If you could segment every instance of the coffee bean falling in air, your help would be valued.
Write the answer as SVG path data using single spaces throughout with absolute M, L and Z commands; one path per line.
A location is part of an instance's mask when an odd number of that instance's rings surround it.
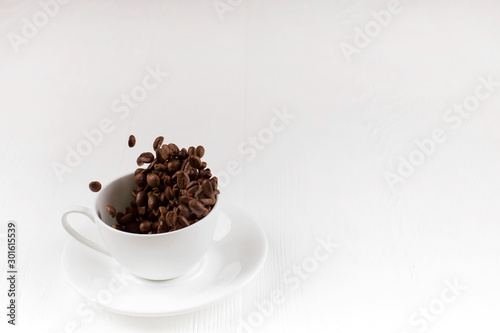
M 102 186 L 100 182 L 96 181 L 93 181 L 89 183 L 89 187 L 92 192 L 99 192 L 101 190 Z
M 128 141 L 128 145 L 130 148 L 134 147 L 136 143 L 136 139 L 134 135 L 130 135 Z
M 111 217 L 114 218 L 115 218 L 117 213 L 115 208 L 114 207 L 110 205 L 106 205 L 106 209 Z

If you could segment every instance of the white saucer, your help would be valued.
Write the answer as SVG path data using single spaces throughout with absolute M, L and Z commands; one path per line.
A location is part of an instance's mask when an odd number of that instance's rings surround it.
M 200 309 L 225 297 L 241 288 L 255 276 L 262 267 L 266 259 L 268 248 L 267 240 L 262 227 L 243 211 L 233 206 L 222 206 L 214 243 L 197 267 L 182 277 L 165 281 L 150 281 L 135 276 L 125 271 L 115 260 L 89 248 L 70 237 L 62 253 L 62 263 L 63 269 L 72 286 L 86 298 L 99 304 L 110 311 L 122 314 L 138 316 L 163 316 L 176 315 Z M 96 227 L 90 223 L 83 223 L 77 227 L 85 233 L 96 233 Z

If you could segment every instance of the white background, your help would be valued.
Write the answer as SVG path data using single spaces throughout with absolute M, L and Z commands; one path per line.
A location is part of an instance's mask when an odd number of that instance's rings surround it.
M 340 49 L 342 42 L 352 44 L 356 31 L 374 20 L 370 12 L 388 9 L 388 1 L 232 1 L 232 9 L 219 16 L 212 1 L 69 1 L 32 37 L 15 49 L 7 36 L 22 35 L 23 25 L 42 9 L 37 1 L 0 0 L 0 220 L 3 226 L 11 218 L 19 224 L 19 287 L 18 332 L 63 332 L 67 323 L 80 320 L 75 308 L 84 300 L 69 286 L 61 270 L 60 255 L 68 236 L 59 224 L 63 209 L 70 204 L 92 205 L 94 197 L 86 185 L 95 178 L 104 184 L 135 169 L 135 159 L 159 134 L 181 146 L 204 144 L 207 150 L 206 159 L 214 172 L 224 170 L 229 160 L 239 161 L 241 170 L 224 189 L 226 197 L 253 215 L 264 226 L 271 248 L 262 272 L 240 292 L 200 311 L 175 317 L 150 319 L 130 317 L 103 312 L 81 328 L 82 332 L 232 332 L 257 309 L 255 303 L 269 300 L 274 289 L 285 291 L 285 303 L 275 306 L 271 315 L 253 329 L 257 332 L 419 332 L 409 321 L 413 313 L 433 303 L 436 307 L 447 280 L 468 287 L 428 325 L 427 332 L 495 332 L 499 331 L 500 183 L 500 86 L 454 129 L 443 117 L 447 110 L 473 94 L 481 76 L 500 82 L 500 4 L 495 1 L 400 1 L 400 12 L 348 61 Z M 103 118 L 112 119 L 115 128 L 60 182 L 53 169 L 53 162 L 64 163 L 68 146 L 74 149 Z M 444 130 L 446 137 L 414 172 L 392 190 L 385 178 L 386 172 L 397 172 L 401 157 L 407 158 L 418 148 L 414 141 L 428 139 L 436 127 Z M 171 74 L 124 119 L 112 111 L 112 102 L 141 83 L 148 69 L 158 67 Z M 285 109 L 296 116 L 251 162 L 237 150 L 239 145 L 268 126 L 276 110 Z M 315 253 L 318 237 L 335 241 L 340 247 L 293 291 L 283 276 Z M 137 135 L 137 148 L 132 150 L 125 145 L 129 134 Z M 6 302 L 6 283 L 2 277 L 1 299 Z M 1 270 L 6 270 L 4 253 Z

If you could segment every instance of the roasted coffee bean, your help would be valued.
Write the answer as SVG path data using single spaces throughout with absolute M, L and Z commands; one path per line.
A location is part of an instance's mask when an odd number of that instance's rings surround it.
M 215 204 L 216 203 L 216 199 L 212 197 L 213 198 L 205 198 L 199 199 L 202 204 L 206 206 L 210 206 Z
M 137 196 L 138 191 L 136 190 L 131 190 L 131 194 L 133 198 L 136 198 Z
M 146 195 L 145 191 L 140 191 L 139 193 L 138 191 L 136 198 L 136 202 L 138 207 L 142 207 L 146 205 L 147 203 L 147 193 Z
M 146 173 L 147 171 L 151 171 L 150 172 L 154 170 L 154 166 L 156 165 L 157 161 L 157 160 L 155 157 L 151 162 L 146 169 Z
M 196 187 L 200 185 L 199 182 L 200 181 L 194 180 L 190 182 L 187 186 L 187 188 L 188 190 L 194 187 Z
M 177 156 L 180 150 L 179 150 L 178 146 L 172 143 L 171 143 L 167 146 L 169 147 L 170 155 L 175 156 Z
M 183 160 L 187 158 L 188 156 L 188 151 L 184 148 L 182 148 L 177 157 L 181 160 Z
M 178 207 L 180 214 L 186 217 L 189 217 L 190 213 L 191 213 L 189 209 L 185 204 L 182 204 L 178 206 Z
M 128 141 L 128 145 L 130 148 L 134 147 L 136 143 L 136 139 L 134 135 L 130 135 Z
M 195 180 L 198 173 L 196 169 L 188 169 L 186 172 L 189 177 L 190 181 L 194 181 Z
M 147 183 L 147 178 L 145 174 L 144 173 L 140 173 L 136 175 L 134 181 L 135 179 L 135 184 L 140 187 L 144 187 Z
M 134 173 L 134 175 L 138 175 L 137 174 L 145 171 L 145 169 L 141 168 L 137 168 Z
M 196 149 L 196 155 L 201 158 L 205 155 L 205 150 L 203 146 L 198 146 Z
M 101 190 L 102 186 L 100 182 L 96 181 L 93 181 L 89 183 L 89 187 L 92 192 L 99 192 Z
M 146 163 L 150 163 L 154 160 L 154 156 L 153 154 L 149 152 L 145 152 L 140 155 L 137 160 L 138 164 L 140 163 L 138 162 L 142 162 L 142 164 Z
M 160 171 L 164 171 L 166 170 L 166 166 L 165 165 L 161 163 L 158 163 L 154 165 L 154 169 Z
M 188 156 L 191 156 L 196 154 L 196 148 L 192 146 L 190 148 L 189 146 L 188 152 Z
M 178 185 L 180 189 L 186 189 L 188 184 L 189 184 L 189 177 L 186 172 L 179 172 L 177 178 L 177 185 Z
M 163 233 L 167 232 L 171 229 L 167 222 L 165 221 L 161 221 L 159 225 L 157 231 L 157 233 Z
M 106 209 L 111 217 L 114 218 L 115 218 L 117 213 L 115 208 L 114 207 L 110 205 L 106 205 Z
M 172 188 L 173 187 L 168 186 L 168 188 L 167 186 L 165 190 L 164 194 L 165 192 L 165 198 L 166 196 L 167 200 L 173 200 L 174 198 L 174 194 Z
M 121 212 L 119 212 L 116 214 L 116 218 L 115 218 L 118 223 L 120 223 L 121 218 L 125 215 Z
M 114 224 L 116 225 L 112 225 L 112 228 L 122 231 L 126 230 L 121 226 L 119 225 Z
M 167 207 L 163 206 L 160 206 L 159 209 L 160 214 L 162 218 L 165 218 L 167 213 L 168 212 Z
M 169 157 L 170 153 L 170 150 L 168 146 L 168 145 L 163 144 L 165 145 L 160 146 L 162 147 L 157 151 L 160 153 L 162 159 L 166 161 Z
M 152 221 L 157 220 L 157 215 L 153 209 L 152 211 L 151 211 L 145 216 L 147 220 L 148 220 Z
M 170 173 L 174 174 L 176 172 L 181 168 L 182 162 L 179 160 L 172 160 L 167 163 L 167 169 Z
M 139 233 L 140 231 L 140 222 L 136 221 L 133 221 L 125 226 L 125 231 L 132 233 Z
M 199 169 L 205 169 L 207 167 L 207 163 L 206 162 L 202 162 L 201 168 Z
M 177 223 L 181 225 L 182 227 L 186 227 L 190 225 L 189 221 L 185 218 L 187 217 L 180 215 L 182 216 L 178 216 L 177 221 Z
M 144 206 L 140 206 L 142 207 L 138 207 L 137 210 L 139 216 L 144 216 L 146 213 L 146 207 Z
M 178 209 L 174 209 L 173 211 L 172 220 L 172 221 L 174 225 L 178 222 L 176 222 L 179 215 L 178 213 Z
M 197 193 L 200 188 L 199 184 L 197 182 L 196 184 L 192 186 L 188 186 L 187 191 L 187 192 L 189 195 L 193 196 Z
M 188 205 L 191 200 L 193 200 L 193 198 L 189 196 L 181 196 L 180 199 L 180 203 L 183 204 Z
M 129 214 L 129 213 L 133 215 L 135 219 L 136 218 L 138 217 L 137 209 L 136 209 L 131 206 L 129 206 L 125 213 L 126 213 L 125 215 Z
M 194 195 L 195 198 L 198 199 L 203 195 L 203 188 L 204 187 L 200 186 L 199 187 L 195 194 Z
M 216 190 L 218 187 L 218 178 L 216 177 L 212 177 L 210 180 L 210 181 L 212 184 L 213 189 Z
M 136 220 L 136 219 L 133 213 L 131 212 L 130 212 L 126 214 L 117 222 L 122 225 L 126 225 L 130 223 L 131 223 Z
M 160 221 L 156 221 L 152 223 L 151 228 L 153 231 L 157 232 L 159 225 L 160 225 Z
M 168 160 L 163 158 L 160 152 L 161 148 L 157 148 L 155 151 L 156 158 L 154 159 L 156 159 L 158 163 L 154 165 L 156 170 L 156 165 L 165 163 L 165 161 Z
M 191 166 L 197 169 L 198 169 L 202 166 L 202 162 L 200 158 L 196 155 L 193 155 L 189 157 L 188 160 Z
M 158 196 L 154 195 L 151 195 L 148 199 L 148 207 L 151 209 L 157 209 L 159 206 L 159 200 Z
M 166 221 L 169 226 L 172 227 L 174 226 L 176 221 L 175 220 L 177 217 L 177 213 L 176 215 L 175 211 L 169 211 L 166 216 Z
M 158 175 L 152 173 L 147 175 L 147 184 L 152 187 L 158 187 L 160 184 L 160 179 Z
M 204 170 L 200 170 L 199 173 L 200 178 L 203 178 L 208 179 L 212 177 L 211 170 L 209 169 L 202 169 Z
M 183 159 L 180 170 L 187 170 L 189 166 L 188 161 L 186 158 L 184 161 Z
M 199 216 L 203 213 L 204 207 L 204 206 L 199 200 L 193 199 L 195 200 L 191 200 L 189 204 L 189 208 L 190 208 L 192 212 Z
M 168 186 L 172 186 L 173 184 L 171 177 L 168 175 L 164 174 L 163 177 L 163 184 L 166 188 Z
M 137 210 L 137 206 L 131 205 L 131 213 L 133 213 L 136 218 L 139 217 L 138 211 Z
M 156 138 L 153 144 L 153 150 L 157 150 L 155 149 L 160 148 L 164 140 L 164 137 L 162 136 L 160 136 Z
M 197 215 L 197 218 L 201 218 L 200 219 L 208 215 L 209 212 L 208 209 L 204 208 L 201 213 L 201 215 Z
M 142 221 L 139 226 L 141 233 L 148 233 L 151 229 L 151 222 L 146 220 L 144 221 Z
M 212 197 L 213 195 L 213 190 L 211 182 L 207 180 L 204 180 L 202 184 L 203 190 L 204 195 L 208 197 Z

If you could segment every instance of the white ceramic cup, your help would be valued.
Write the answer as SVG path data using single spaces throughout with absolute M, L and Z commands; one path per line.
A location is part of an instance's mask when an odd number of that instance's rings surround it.
M 106 255 L 111 256 L 130 272 L 140 277 L 151 280 L 165 280 L 178 277 L 188 272 L 200 262 L 212 243 L 219 213 L 219 206 L 220 195 L 216 196 L 218 200 L 208 215 L 192 225 L 175 231 L 159 234 L 135 234 L 117 230 L 110 226 L 117 223 L 107 212 L 106 205 L 112 205 L 118 211 L 124 211 L 131 201 L 131 191 L 135 186 L 133 173 L 116 180 L 101 190 L 98 194 L 94 210 L 80 206 L 69 207 L 62 216 L 62 223 L 64 228 L 70 235 L 83 244 Z M 67 216 L 74 213 L 84 214 L 97 225 L 106 248 L 101 246 L 79 234 L 69 223 Z

